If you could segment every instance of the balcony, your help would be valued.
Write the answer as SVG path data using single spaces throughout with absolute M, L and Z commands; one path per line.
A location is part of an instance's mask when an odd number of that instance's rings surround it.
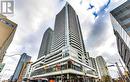
M 121 24 L 121 26 L 126 26 L 126 28 L 130 27 L 130 18 L 126 18 L 128 19 L 122 21 Z

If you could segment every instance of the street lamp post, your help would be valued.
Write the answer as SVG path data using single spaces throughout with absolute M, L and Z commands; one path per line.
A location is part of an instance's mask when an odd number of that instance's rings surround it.
M 124 65 L 121 66 L 120 67 L 116 61 L 115 64 L 113 64 L 106 67 L 114 67 L 115 66 L 117 68 L 119 76 L 121 76 L 121 78 L 124 82 L 125 80 L 125 78 L 120 68 L 121 67 L 125 68 L 122 66 Z M 128 77 L 128 79 L 129 79 L 129 78 Z
M 119 60 L 125 72 L 126 74 L 127 72 L 126 77 L 126 79 L 127 77 L 130 82 L 130 80 L 129 73 L 127 69 L 123 66 L 123 64 L 119 58 Z
M 119 66 L 117 62 L 115 63 L 119 73 L 123 81 L 125 80 L 125 79 L 121 70 L 119 67 Z
M 22 55 L 20 54 L 14 54 L 12 55 L 4 55 L 7 57 L 12 57 L 18 55 Z
M 12 55 L 5 55 L 5 57 L 11 57 L 16 56 L 20 56 L 22 54 L 14 54 Z M 0 82 L 1 82 L 3 76 L 5 72 L 5 71 L 9 70 L 7 71 L 10 71 L 10 69 L 5 69 L 3 73 L 0 78 Z

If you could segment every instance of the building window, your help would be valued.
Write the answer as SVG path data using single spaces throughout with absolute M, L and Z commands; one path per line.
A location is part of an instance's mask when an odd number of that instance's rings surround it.
M 63 56 L 63 58 L 69 56 L 69 53 L 65 53 Z
M 127 53 L 127 49 L 125 49 L 124 56 L 124 60 L 127 61 L 126 59 Z

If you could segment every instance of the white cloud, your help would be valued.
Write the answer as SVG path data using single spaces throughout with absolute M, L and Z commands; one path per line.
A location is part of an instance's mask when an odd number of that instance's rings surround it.
M 15 12 L 13 17 L 9 17 L 10 19 L 18 24 L 17 30 L 14 37 L 13 41 L 8 49 L 7 54 L 8 55 L 9 55 L 26 52 L 28 55 L 32 56 L 32 61 L 35 61 L 37 57 L 39 48 L 40 46 L 42 37 L 45 30 L 49 27 L 54 27 L 55 15 L 61 10 L 65 3 L 64 4 L 64 0 L 32 0 L 15 0 L 16 7 Z M 98 27 L 102 30 L 103 30 L 100 34 L 100 30 L 99 30 L 93 26 L 94 24 L 94 16 L 92 16 L 92 11 L 87 11 L 88 4 L 86 0 L 83 1 L 85 2 L 81 5 L 79 4 L 80 2 L 80 0 L 74 0 L 76 1 L 70 0 L 68 0 L 74 8 L 79 16 L 80 21 L 84 39 L 86 44 L 87 51 L 90 51 L 90 55 L 94 56 L 94 57 L 98 55 L 103 55 L 106 59 L 108 63 L 109 61 L 109 57 L 116 54 L 114 53 L 116 53 L 112 45 L 115 40 L 111 25 L 107 23 L 106 22 L 108 21 L 105 21 L 105 25 L 106 24 L 109 26 L 102 28 Z M 12 74 L 15 67 L 16 67 L 19 56 L 15 56 L 12 58 L 7 58 L 5 57 L 4 61 L 6 64 L 6 65 L 3 71 L 8 68 L 12 69 L 9 72 L 7 69 L 8 76 L 3 78 L 3 79 L 6 78 L 7 79 Z M 93 29 L 97 29 L 98 30 L 95 34 L 97 33 L 97 37 L 91 33 L 96 31 Z M 102 53 L 106 53 L 111 56 L 108 56 Z M 99 42 L 98 46 L 97 44 L 96 46 L 96 42 Z M 89 42 L 90 42 L 91 45 L 89 46 L 88 47 Z M 93 38 L 89 41 L 88 39 Z M 99 34 L 100 37 L 98 37 Z M 101 37 L 101 41 L 100 39 Z
M 6 55 L 11 55 L 19 53 L 24 53 L 24 52 L 31 56 L 32 56 L 32 61 L 35 61 L 37 58 L 39 48 L 41 43 L 40 43 L 44 32 L 47 28 L 51 26 L 53 29 L 54 24 L 55 16 L 59 11 L 62 7 L 64 3 L 59 3 L 59 0 L 51 1 L 53 0 L 41 0 L 37 1 L 33 0 L 15 0 L 15 4 L 16 8 L 13 17 L 7 17 L 9 18 L 13 21 L 17 23 L 18 25 L 17 30 L 14 37 L 13 41 L 9 47 L 7 51 Z M 3 77 L 3 79 L 6 78 L 6 79 L 9 78 L 10 74 L 11 76 L 18 62 L 18 60 L 20 56 L 14 56 L 10 58 L 5 57 L 4 59 L 4 63 L 6 63 L 6 65 L 2 73 L 3 73 L 5 69 L 9 68 L 12 70 L 6 70 L 7 74 L 8 72 L 8 77 Z

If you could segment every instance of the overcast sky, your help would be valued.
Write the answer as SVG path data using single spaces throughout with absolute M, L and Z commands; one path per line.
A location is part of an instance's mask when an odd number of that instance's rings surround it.
M 54 28 L 55 16 L 63 7 L 65 4 L 65 0 L 15 0 L 15 11 L 13 15 L 14 16 L 9 16 L 7 17 L 18 24 L 17 30 L 16 32 L 13 40 L 7 51 L 6 55 L 10 55 L 22 53 L 26 52 L 28 55 L 32 56 L 32 61 L 35 61 L 38 55 L 39 50 L 43 34 L 48 27 Z M 79 17 L 80 22 L 84 41 L 85 43 L 86 51 L 90 52 L 90 56 L 95 57 L 100 55 L 103 56 L 106 61 L 108 65 L 116 62 L 119 61 L 120 57 L 117 50 L 116 45 L 116 40 L 111 23 L 109 15 L 109 11 L 111 10 L 120 4 L 121 4 L 125 1 L 123 0 L 112 0 L 109 5 L 107 9 L 106 7 L 106 12 L 103 12 L 98 15 L 99 16 L 95 18 L 93 14 L 92 15 L 93 11 L 99 11 L 102 6 L 109 1 L 105 0 L 83 0 L 81 5 L 81 0 L 68 0 L 68 1 L 72 6 L 75 10 Z M 3 74 L 3 79 L 6 79 L 10 77 L 13 73 L 18 62 L 20 56 L 15 56 L 11 57 L 5 57 L 3 62 L 7 64 L 6 65 L 3 70 L 1 74 Z M 113 67 L 109 69 L 112 76 L 112 77 L 116 77 L 117 75 L 117 69 Z M 89 6 L 89 3 L 92 3 L 95 7 L 95 9 L 92 9 L 88 10 Z

